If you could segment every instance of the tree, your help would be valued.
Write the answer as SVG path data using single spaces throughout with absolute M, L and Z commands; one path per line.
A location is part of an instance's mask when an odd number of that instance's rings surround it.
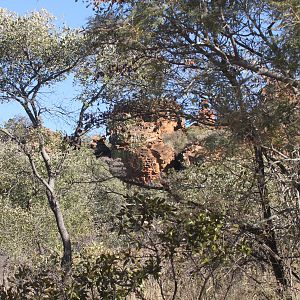
M 19 145 L 27 157 L 34 175 L 44 186 L 48 201 L 56 220 L 57 227 L 62 240 L 64 251 L 62 259 L 62 263 L 68 270 L 71 265 L 72 257 L 71 240 L 63 218 L 56 189 L 56 181 L 63 163 L 63 156 L 60 162 L 51 161 L 51 152 L 47 147 L 47 136 L 52 133 L 43 127 L 42 113 L 48 110 L 43 105 L 42 92 L 56 83 L 63 80 L 78 64 L 82 58 L 84 51 L 82 45 L 83 36 L 77 31 L 65 27 L 58 31 L 53 23 L 54 18 L 45 11 L 31 13 L 21 17 L 4 9 L 0 9 L 0 38 L 1 42 L 0 51 L 0 102 L 7 102 L 13 101 L 20 104 L 30 121 L 30 125 L 23 127 L 23 135 L 18 135 L 6 129 L 0 130 Z M 37 155 L 43 160 L 43 168 L 39 169 L 37 165 Z
M 285 196 L 293 206 L 293 212 L 297 211 L 297 195 L 299 187 L 294 169 L 287 161 L 297 159 L 299 115 L 299 48 L 297 44 L 297 34 L 299 27 L 297 6 L 294 1 L 288 1 L 291 6 L 275 1 L 168 1 L 97 1 L 98 13 L 90 27 L 92 45 L 97 49 L 106 40 L 110 46 L 112 58 L 108 63 L 95 59 L 94 70 L 98 70 L 97 82 L 107 81 L 106 94 L 101 100 L 109 103 L 123 101 L 139 101 L 143 99 L 168 98 L 175 99 L 183 105 L 185 117 L 203 123 L 199 115 L 199 107 L 206 100 L 217 116 L 213 126 L 225 126 L 231 133 L 232 140 L 242 145 L 249 143 L 253 154 L 247 158 L 255 163 L 248 171 L 256 180 L 255 186 L 260 205 L 261 230 L 266 233 L 263 240 L 264 252 L 279 286 L 278 293 L 290 299 L 290 285 L 282 248 L 284 243 L 280 236 L 279 224 L 275 224 L 273 220 L 277 210 L 277 203 L 281 201 L 281 195 L 276 191 L 277 198 L 270 195 L 274 193 L 274 185 L 279 188 L 278 182 L 271 183 L 272 175 L 285 177 L 283 185 L 289 185 L 289 181 L 293 181 L 293 186 Z M 291 215 L 288 222 L 293 223 Z M 259 241 L 259 233 L 256 237 Z
M 68 50 L 61 59 L 52 61 L 55 51 L 50 58 L 51 66 L 41 59 L 46 51 L 38 52 L 37 61 L 31 59 L 32 51 L 5 51 L 5 44 L 14 49 L 16 43 L 11 44 L 11 36 L 3 40 L 3 71 L 3 100 L 14 100 L 22 104 L 32 124 L 23 127 L 19 136 L 11 130 L 1 130 L 20 145 L 27 157 L 36 178 L 45 186 L 48 201 L 57 217 L 57 187 L 58 171 L 62 165 L 60 159 L 49 161 L 46 138 L 48 133 L 42 125 L 38 94 L 43 86 L 59 79 L 81 61 L 75 76 L 84 87 L 83 104 L 74 136 L 75 140 L 91 126 L 107 123 L 116 104 L 130 102 L 130 107 L 138 108 L 152 100 L 175 99 L 182 108 L 175 113 L 191 122 L 211 127 L 210 132 L 191 139 L 196 143 L 200 143 L 204 150 L 197 159 L 198 165 L 164 177 L 160 185 L 136 186 L 125 195 L 128 201 L 117 216 L 117 225 L 124 244 L 129 244 L 129 249 L 121 259 L 108 255 L 108 277 L 116 283 L 114 273 L 120 280 L 120 287 L 124 286 L 123 277 L 130 290 L 113 286 L 112 293 L 118 288 L 122 297 L 151 274 L 160 282 L 162 270 L 170 273 L 173 286 L 171 298 L 179 297 L 178 269 L 185 266 L 190 273 L 198 276 L 201 287 L 198 299 L 204 295 L 207 282 L 217 280 L 225 273 L 230 274 L 224 298 L 228 296 L 233 280 L 240 280 L 240 270 L 251 276 L 256 285 L 260 282 L 253 275 L 253 266 L 277 287 L 269 293 L 280 298 L 291 298 L 293 281 L 300 278 L 295 269 L 299 264 L 299 216 L 299 60 L 297 11 L 277 1 L 216 1 L 132 1 L 97 1 L 97 15 L 88 28 L 85 41 L 90 54 L 82 61 L 77 46 L 67 62 Z M 146 264 L 141 273 L 116 269 L 114 261 L 121 266 Z M 212 109 L 216 117 L 213 122 L 208 122 L 198 110 L 204 105 Z M 64 264 L 71 261 L 69 237 L 62 234 L 65 250 Z M 95 276 L 83 275 L 83 282 L 103 279 L 105 293 L 107 281 L 95 268 Z M 88 109 L 95 103 L 105 104 L 104 113 L 86 114 Z M 49 77 L 43 75 L 42 61 L 50 72 L 57 72 Z M 39 148 L 42 165 L 38 166 L 35 145 Z M 87 296 L 95 290 L 93 284 L 87 287 Z M 58 62 L 63 65 L 63 73 L 59 72 Z M 10 64 L 11 53 L 15 53 L 11 59 L 18 64 Z M 194 135 L 188 128 L 185 135 Z M 29 77 L 20 76 L 25 70 Z M 89 262 L 83 268 L 89 269 Z

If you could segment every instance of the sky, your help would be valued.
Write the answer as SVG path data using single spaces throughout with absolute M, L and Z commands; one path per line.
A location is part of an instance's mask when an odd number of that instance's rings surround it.
M 79 28 L 84 27 L 89 17 L 93 15 L 92 7 L 87 8 L 85 4 L 81 1 L 75 2 L 75 0 L 0 0 L 0 8 L 5 8 L 11 11 L 13 11 L 21 15 L 31 11 L 38 11 L 43 8 L 47 10 L 57 18 L 57 24 L 61 26 L 64 22 L 68 26 L 74 28 Z M 71 100 L 75 95 L 76 87 L 73 87 L 71 77 L 64 82 L 57 85 L 50 91 L 43 96 L 44 99 L 50 106 L 55 103 L 59 105 L 64 103 L 64 107 L 70 105 Z M 53 117 L 53 115 L 45 115 L 44 120 L 45 126 L 55 130 L 61 130 L 71 134 L 72 131 L 72 120 L 60 117 Z M 16 116 L 20 116 L 24 115 L 21 108 L 16 104 L 11 103 L 7 104 L 0 104 L 0 126 L 4 124 L 7 120 Z M 72 108 L 74 111 L 77 107 L 72 104 Z M 55 111 L 55 107 L 53 106 L 53 111 Z

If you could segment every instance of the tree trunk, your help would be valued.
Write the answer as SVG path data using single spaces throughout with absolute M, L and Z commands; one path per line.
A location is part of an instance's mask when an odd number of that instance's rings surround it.
M 57 226 L 63 245 L 63 255 L 61 264 L 67 273 L 70 269 L 72 264 L 72 250 L 70 236 L 64 222 L 64 220 L 59 204 L 55 191 L 55 185 L 56 173 L 53 169 L 53 165 L 52 165 L 50 157 L 46 151 L 45 144 L 43 136 L 41 132 L 39 132 L 39 139 L 41 155 L 42 156 L 47 172 L 48 178 L 46 182 L 38 173 L 36 169 L 34 170 L 36 175 L 44 184 L 46 188 L 46 192 L 49 204 L 54 214 L 56 221 Z
M 48 201 L 53 212 L 55 216 L 57 226 L 63 245 L 63 255 L 61 263 L 62 267 L 67 271 L 69 271 L 71 267 L 72 263 L 72 249 L 70 237 L 67 229 L 65 225 L 62 213 L 58 202 L 55 195 L 48 190 L 47 191 L 47 195 Z
M 278 283 L 281 287 L 277 292 L 285 299 L 292 299 L 291 297 L 290 288 L 285 273 L 283 262 L 279 254 L 277 242 L 272 219 L 272 213 L 270 204 L 268 196 L 268 192 L 266 184 L 265 172 L 263 156 L 263 151 L 262 146 L 254 145 L 255 158 L 256 168 L 257 182 L 260 198 L 263 213 L 263 217 L 266 221 L 265 228 L 266 233 L 265 244 L 270 250 L 267 254 L 269 258 L 273 271 L 275 277 Z
M 8 263 L 9 259 L 8 257 L 4 255 L 0 255 L 0 284 L 4 289 L 6 292 L 8 289 Z
M 55 180 L 57 175 L 53 168 L 51 160 L 46 150 L 43 136 L 41 132 L 39 132 L 39 139 L 41 155 L 43 159 L 45 168 L 46 168 L 48 177 L 47 180 L 40 175 L 30 154 L 27 155 L 31 164 L 33 171 L 35 175 L 43 184 L 46 188 L 46 193 L 49 205 L 54 214 L 56 221 L 57 226 L 63 245 L 63 254 L 61 264 L 67 273 L 70 269 L 72 264 L 72 250 L 70 236 L 64 222 L 64 220 L 59 204 L 55 191 Z

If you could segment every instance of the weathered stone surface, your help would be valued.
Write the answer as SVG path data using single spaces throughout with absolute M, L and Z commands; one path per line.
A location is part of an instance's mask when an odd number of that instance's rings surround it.
M 203 103 L 199 112 L 199 123 L 196 123 L 188 128 L 185 128 L 185 120 L 181 116 L 181 107 L 175 101 L 165 100 L 147 100 L 136 103 L 125 103 L 115 106 L 109 123 L 108 130 L 110 134 L 110 149 L 106 146 L 105 137 L 94 136 L 90 145 L 94 150 L 97 157 L 106 156 L 121 160 L 123 165 L 121 177 L 125 175 L 127 180 L 139 182 L 148 184 L 156 182 L 160 179 L 162 172 L 170 168 L 174 168 L 179 170 L 188 166 L 193 163 L 198 162 L 201 157 L 206 155 L 206 151 L 201 143 L 202 140 L 215 131 L 214 127 L 215 117 L 207 102 Z M 203 123 L 210 126 L 206 127 Z
M 112 147 L 112 156 L 121 158 L 127 171 L 127 178 L 145 183 L 152 182 L 160 178 L 161 173 L 175 158 L 175 152 L 172 146 L 163 141 L 164 135 L 170 134 L 177 130 L 180 130 L 184 125 L 184 120 L 176 114 L 180 111 L 180 107 L 175 101 L 165 101 L 144 102 L 142 106 L 137 107 L 133 105 L 127 104 L 121 107 L 116 107 L 113 120 L 110 125 L 110 140 Z

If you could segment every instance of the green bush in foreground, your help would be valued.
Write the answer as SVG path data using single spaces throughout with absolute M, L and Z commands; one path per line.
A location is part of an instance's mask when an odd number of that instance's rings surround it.
M 25 265 L 19 266 L 14 275 L 9 279 L 10 283 L 10 287 L 6 289 L 2 286 L 0 289 L 0 298 L 4 300 L 46 299 L 50 299 L 54 300 L 59 299 L 82 300 L 89 299 L 123 299 L 128 295 L 132 293 L 139 295 L 143 281 L 150 277 L 150 275 L 157 276 L 160 269 L 156 262 L 151 258 L 143 260 L 141 259 L 134 260 L 129 253 L 118 254 L 108 253 L 102 253 L 97 259 L 89 255 L 78 258 L 73 268 L 69 274 L 65 275 L 59 264 L 59 258 L 56 256 L 51 257 L 49 261 L 41 263 L 38 267 Z

